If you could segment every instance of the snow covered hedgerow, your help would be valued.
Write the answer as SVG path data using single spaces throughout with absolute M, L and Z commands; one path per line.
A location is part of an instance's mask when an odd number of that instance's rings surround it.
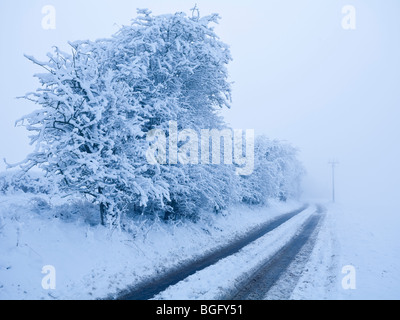
M 219 16 L 215 14 L 204 17 L 196 15 L 189 17 L 182 13 L 155 16 L 148 10 L 141 10 L 130 26 L 124 26 L 111 38 L 94 41 L 70 41 L 71 53 L 64 52 L 57 48 L 43 62 L 27 55 L 29 60 L 41 67 L 44 71 L 35 75 L 42 86 L 24 97 L 40 107 L 16 122 L 32 133 L 31 142 L 36 149 L 17 165 L 26 173 L 35 167 L 43 170 L 49 186 L 55 186 L 55 192 L 85 198 L 98 207 L 101 224 L 119 228 L 124 215 L 152 215 L 166 220 L 184 217 L 196 218 L 201 210 L 219 212 L 234 202 L 261 203 L 269 197 L 285 199 L 296 194 L 300 169 L 293 149 L 277 142 L 259 140 L 256 155 L 256 170 L 251 177 L 236 176 L 234 165 L 180 164 L 150 164 L 146 156 L 151 145 L 146 136 L 155 129 L 167 132 L 172 121 L 177 123 L 179 131 L 189 129 L 199 134 L 203 130 L 222 130 L 228 128 L 218 111 L 231 105 L 231 84 L 228 80 L 227 66 L 231 59 L 230 49 L 215 34 L 211 24 L 218 22 Z
M 176 122 L 179 130 L 190 129 L 199 133 L 205 129 L 222 129 L 226 125 L 218 113 L 219 109 L 230 107 L 231 95 L 231 85 L 228 81 L 227 65 L 231 59 L 229 48 L 219 40 L 209 24 L 218 22 L 218 15 L 188 18 L 183 12 L 171 15 L 152 16 L 148 10 L 140 10 L 141 15 L 132 26 L 122 28 L 114 37 L 118 44 L 115 56 L 129 57 L 143 59 L 146 66 L 146 74 L 140 87 L 153 88 L 149 90 L 140 89 L 141 101 L 147 113 L 143 115 L 148 121 L 144 131 L 148 132 L 154 129 L 168 131 L 170 121 Z M 229 170 L 229 177 L 233 178 L 233 168 L 215 167 L 197 164 L 193 165 L 170 164 L 156 167 L 161 171 L 160 178 L 168 185 L 169 197 L 165 202 L 165 206 L 160 207 L 160 202 L 150 199 L 146 207 L 139 206 L 139 212 L 160 212 L 167 219 L 183 216 L 195 217 L 199 213 L 199 209 L 210 208 L 214 209 L 225 206 L 232 201 L 231 190 L 226 174 Z M 125 67 L 122 72 L 127 72 Z
M 49 183 L 49 181 L 45 178 L 43 174 L 36 172 L 23 173 L 19 171 L 15 171 L 13 172 L 4 172 L 0 173 L 0 193 L 5 194 L 10 194 L 18 192 L 31 193 L 35 193 L 48 194 L 52 191 L 52 187 Z
M 41 107 L 16 122 L 34 134 L 30 139 L 36 150 L 18 165 L 26 172 L 35 167 L 44 170 L 49 180 L 58 186 L 60 192 L 81 194 L 99 205 L 102 223 L 118 227 L 122 212 L 131 204 L 143 211 L 150 207 L 168 211 L 174 202 L 189 206 L 192 196 L 219 203 L 207 190 L 193 190 L 190 169 L 177 166 L 148 165 L 145 155 L 149 145 L 144 136 L 154 128 L 165 128 L 170 120 L 180 121 L 180 126 L 195 129 L 220 126 L 222 121 L 217 114 L 217 109 L 228 106 L 230 101 L 230 84 L 227 80 L 226 66 L 230 59 L 229 49 L 216 36 L 209 24 L 218 21 L 218 15 L 191 18 L 182 13 L 172 15 L 152 16 L 148 10 L 140 10 L 138 18 L 129 26 L 124 27 L 110 39 L 71 42 L 72 54 L 63 52 L 57 48 L 48 57 L 48 61 L 40 61 L 27 55 L 27 58 L 44 69 L 44 73 L 36 74 L 42 87 L 24 96 Z M 204 169 L 204 174 L 201 178 L 206 180 L 212 178 L 213 170 Z
M 255 168 L 254 173 L 250 176 L 245 176 L 241 177 L 242 195 L 242 201 L 249 204 L 265 204 L 268 198 L 278 199 L 282 201 L 299 197 L 301 190 L 301 180 L 305 172 L 303 167 L 297 158 L 297 150 L 290 145 L 279 141 L 273 141 L 264 136 L 260 136 L 256 138 L 255 147 Z

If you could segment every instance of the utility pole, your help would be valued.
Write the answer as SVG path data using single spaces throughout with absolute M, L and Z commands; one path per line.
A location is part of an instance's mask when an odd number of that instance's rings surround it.
M 334 160 L 328 163 L 332 166 L 332 200 L 334 204 L 335 202 L 335 169 L 336 165 L 337 165 L 340 163 Z

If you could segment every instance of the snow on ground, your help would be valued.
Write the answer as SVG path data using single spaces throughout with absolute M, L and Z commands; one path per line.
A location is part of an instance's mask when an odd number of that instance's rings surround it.
M 350 299 L 355 300 L 400 299 L 400 216 L 394 206 L 378 201 L 370 201 L 356 206 L 350 202 L 327 205 L 327 217 L 321 229 L 317 242 L 304 273 L 291 297 L 293 299 Z M 347 273 L 342 273 L 344 266 L 351 266 L 355 268 L 356 289 L 343 289 L 342 282 Z
M 38 195 L 21 194 L 0 197 L 0 299 L 92 299 L 109 297 L 148 278 L 221 246 L 226 244 L 260 224 L 272 219 L 276 216 L 300 207 L 299 203 L 286 204 L 271 202 L 269 208 L 254 208 L 238 207 L 223 215 L 212 215 L 196 223 L 188 223 L 176 225 L 169 225 L 139 221 L 132 225 L 133 234 L 117 231 L 112 234 L 104 228 L 95 223 L 97 219 L 97 209 L 84 204 L 68 204 L 62 199 L 50 199 L 46 196 Z M 56 290 L 46 290 L 42 289 L 42 280 L 45 275 L 40 272 L 45 265 L 54 266 L 56 271 Z
M 326 216 L 323 220 L 318 232 L 316 241 L 304 269 L 299 272 L 301 276 L 289 298 L 299 300 L 343 300 L 400 299 L 400 236 L 399 231 L 400 217 L 393 205 L 370 201 L 368 204 L 355 205 L 350 202 L 338 204 L 326 203 Z M 261 263 L 270 257 L 294 236 L 296 231 L 309 214 L 315 211 L 312 206 L 311 208 L 244 248 L 238 253 L 220 261 L 216 264 L 195 274 L 158 295 L 154 299 L 218 299 L 222 298 L 256 270 Z M 355 289 L 345 289 L 342 285 L 342 281 L 349 274 L 342 269 L 348 266 L 355 267 Z M 286 283 L 291 286 L 290 281 L 281 281 L 279 288 Z M 290 270 L 282 275 L 287 277 Z
M 337 234 L 334 216 L 331 208 L 327 206 L 324 219 L 321 224 L 318 232 L 314 247 L 311 252 L 308 262 L 303 269 L 301 277 L 296 286 L 291 294 L 290 299 L 299 300 L 315 300 L 338 299 L 338 294 L 341 289 L 338 282 L 340 273 L 338 258 L 339 250 L 339 243 L 337 238 Z
M 231 293 L 234 293 L 236 287 L 263 264 L 265 260 L 271 257 L 293 238 L 303 223 L 316 211 L 315 206 L 310 206 L 309 208 L 272 231 L 248 245 L 237 253 L 224 259 L 209 267 L 200 271 L 166 290 L 155 297 L 156 300 L 208 300 L 223 299 Z M 229 277 L 225 276 L 229 273 Z
M 63 200 L 40 195 L 20 194 L 0 197 L 0 299 L 92 299 L 109 297 L 148 278 L 228 243 L 258 225 L 299 207 L 299 203 L 284 204 L 272 202 L 269 208 L 254 208 L 238 207 L 223 215 L 212 215 L 196 223 L 168 225 L 137 220 L 131 227 L 133 233 L 111 232 L 97 224 L 97 209 L 81 203 L 67 203 Z M 295 299 L 400 299 L 400 216 L 394 206 L 371 203 L 365 205 L 339 204 L 326 204 L 327 211 L 309 259 L 290 298 Z M 155 299 L 212 299 L 224 297 L 262 262 L 291 239 L 298 228 L 315 209 L 312 205 L 310 208 L 235 254 L 220 261 L 216 264 L 195 274 L 158 295 Z M 41 272 L 44 265 L 53 265 L 56 269 L 56 290 L 43 290 L 41 283 L 44 276 Z M 345 290 L 342 286 L 342 267 L 351 265 L 356 269 L 356 290 Z

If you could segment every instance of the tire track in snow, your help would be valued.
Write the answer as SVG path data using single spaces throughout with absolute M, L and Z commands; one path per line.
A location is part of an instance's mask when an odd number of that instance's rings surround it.
M 148 300 L 169 287 L 176 284 L 199 271 L 204 269 L 218 262 L 218 261 L 236 253 L 251 243 L 280 226 L 309 207 L 308 203 L 302 207 L 291 212 L 279 216 L 271 221 L 267 222 L 245 236 L 220 249 L 215 251 L 187 264 L 168 272 L 156 279 L 151 280 L 123 293 L 119 295 L 118 300 Z
M 271 258 L 266 261 L 253 275 L 246 280 L 232 296 L 227 298 L 227 300 L 253 300 L 276 299 L 286 299 L 290 297 L 291 290 L 294 288 L 301 274 L 302 269 L 307 261 L 310 253 L 315 244 L 316 236 L 321 219 L 324 217 L 322 208 L 318 207 L 317 212 L 308 218 L 302 226 L 298 234 Z

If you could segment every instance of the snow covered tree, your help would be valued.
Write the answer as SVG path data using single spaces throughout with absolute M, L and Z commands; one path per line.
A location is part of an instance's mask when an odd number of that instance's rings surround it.
M 61 52 L 57 47 L 44 63 L 32 57 L 27 58 L 44 69 L 44 73 L 36 74 L 42 86 L 25 97 L 41 107 L 16 122 L 32 132 L 31 143 L 35 145 L 35 151 L 19 164 L 25 173 L 35 167 L 42 169 L 50 182 L 57 186 L 57 192 L 83 195 L 98 205 L 102 223 L 114 227 L 120 226 L 120 217 L 130 209 L 135 214 L 161 215 L 166 219 L 182 216 L 195 217 L 201 209 L 218 211 L 241 199 L 248 203 L 262 203 L 266 197 L 284 198 L 296 195 L 301 171 L 293 148 L 261 137 L 256 144 L 256 170 L 252 176 L 238 178 L 233 164 L 212 165 L 201 163 L 182 164 L 177 161 L 179 151 L 171 146 L 177 144 L 178 148 L 186 143 L 169 134 L 170 122 L 177 122 L 177 130 L 189 129 L 200 136 L 202 130 L 218 130 L 229 129 L 218 112 L 223 108 L 229 108 L 231 100 L 231 84 L 228 80 L 227 64 L 231 61 L 230 49 L 216 35 L 211 25 L 218 22 L 218 15 L 188 17 L 183 13 L 154 16 L 148 9 L 138 10 L 139 15 L 130 26 L 125 26 L 109 39 L 70 42 L 72 53 Z M 150 163 L 146 154 L 153 144 L 147 138 L 155 129 L 165 131 L 168 142 L 163 151 L 169 154 L 167 163 Z
M 188 167 L 155 165 L 147 163 L 145 154 L 149 147 L 146 136 L 152 129 L 166 129 L 170 120 L 178 121 L 181 128 L 201 129 L 222 126 L 223 122 L 217 113 L 220 108 L 229 106 L 231 90 L 225 65 L 231 60 L 228 48 L 216 36 L 209 24 L 217 21 L 218 15 L 188 18 L 183 12 L 172 15 L 152 16 L 149 10 L 139 10 L 139 17 L 129 26 L 124 27 L 110 39 L 71 42 L 72 54 L 66 53 L 56 48 L 53 54 L 48 54 L 48 61 L 41 62 L 31 56 L 27 58 L 44 69 L 45 73 L 35 74 L 42 86 L 36 91 L 24 96 L 41 107 L 17 122 L 32 132 L 31 143 L 35 145 L 35 151 L 19 164 L 25 172 L 35 167 L 43 169 L 50 180 L 57 185 L 61 192 L 82 194 L 99 205 L 102 223 L 118 227 L 121 214 L 132 204 L 143 211 L 158 208 L 168 211 L 174 201 L 186 202 L 201 194 L 212 198 L 214 191 L 207 191 L 205 183 L 199 183 L 194 191 L 194 178 L 199 176 Z M 217 185 L 218 181 L 213 175 L 213 170 L 203 169 L 205 174 L 200 177 L 204 182 L 210 179 Z
M 44 170 L 48 178 L 58 185 L 61 190 L 67 193 L 77 192 L 87 196 L 100 205 L 102 223 L 116 225 L 125 204 L 136 199 L 145 204 L 150 196 L 161 200 L 168 196 L 167 186 L 162 183 L 157 183 L 157 175 L 148 178 L 142 174 L 148 170 L 143 160 L 147 146 L 142 129 L 146 122 L 136 110 L 142 107 L 128 94 L 133 88 L 116 72 L 114 64 L 106 63 L 109 56 L 109 48 L 113 42 L 106 41 L 92 42 L 80 42 L 72 43 L 73 51 L 71 55 L 56 49 L 54 54 L 49 54 L 49 62 L 40 62 L 32 57 L 27 58 L 45 69 L 46 73 L 36 75 L 43 87 L 25 97 L 40 105 L 40 109 L 21 119 L 17 122 L 26 126 L 28 130 L 35 133 L 32 137 L 32 143 L 36 145 L 35 151 L 20 165 L 26 171 L 36 166 Z M 141 65 L 131 65 L 132 69 L 139 70 Z
M 129 66 L 139 59 L 146 68 L 145 76 L 140 86 L 136 86 L 136 92 L 141 95 L 141 102 L 146 112 L 141 115 L 148 120 L 145 130 L 159 129 L 167 131 L 171 120 L 178 123 L 178 130 L 191 129 L 200 134 L 201 129 L 223 129 L 225 125 L 218 112 L 221 108 L 229 107 L 231 96 L 231 85 L 228 81 L 227 65 L 231 59 L 229 48 L 219 40 L 209 24 L 218 22 L 218 14 L 200 18 L 199 16 L 188 18 L 183 12 L 171 15 L 152 16 L 149 10 L 140 10 L 140 17 L 134 21 L 132 25 L 122 28 L 114 37 L 116 51 L 112 53 L 118 61 L 126 61 L 119 67 L 122 74 L 130 74 Z M 195 215 L 199 208 L 210 206 L 216 208 L 228 201 L 228 194 L 223 202 L 221 198 L 225 193 L 220 190 L 229 189 L 229 185 L 223 185 L 227 178 L 227 172 L 233 177 L 233 169 L 220 166 L 218 170 L 207 165 L 196 164 L 196 166 L 172 164 L 169 158 L 166 165 L 158 167 L 164 180 L 169 186 L 170 199 L 166 208 L 158 208 L 165 211 L 167 217 L 179 215 Z M 146 208 L 152 211 L 159 206 L 157 202 Z M 169 150 L 169 157 L 176 158 L 176 150 Z M 136 75 L 128 75 L 132 78 Z
M 151 106 L 151 114 L 143 114 L 149 119 L 148 128 L 152 129 L 156 127 L 166 129 L 169 121 L 179 121 L 182 128 L 196 128 L 203 129 L 207 126 L 215 128 L 224 121 L 215 114 L 218 109 L 229 106 L 231 95 L 231 84 L 227 81 L 228 75 L 226 66 L 231 59 L 229 48 L 219 40 L 217 36 L 209 25 L 218 22 L 219 16 L 215 14 L 201 18 L 197 17 L 188 18 L 184 13 L 177 13 L 173 15 L 152 16 L 150 10 L 139 10 L 140 16 L 134 20 L 131 26 L 123 27 L 113 38 L 114 44 L 112 53 L 117 64 L 118 71 L 130 78 L 136 79 L 138 74 L 132 73 L 131 65 L 139 60 L 144 68 L 144 75 L 141 79 L 140 86 L 135 86 L 136 93 L 141 95 L 141 101 L 144 106 Z
M 256 138 L 255 149 L 255 169 L 253 174 L 249 176 L 245 176 L 241 177 L 242 193 L 242 201 L 249 204 L 265 204 L 268 199 L 277 199 L 284 201 L 290 198 L 297 198 L 300 194 L 301 179 L 304 173 L 303 167 L 297 158 L 297 150 L 288 144 L 278 141 L 272 141 L 263 135 Z

